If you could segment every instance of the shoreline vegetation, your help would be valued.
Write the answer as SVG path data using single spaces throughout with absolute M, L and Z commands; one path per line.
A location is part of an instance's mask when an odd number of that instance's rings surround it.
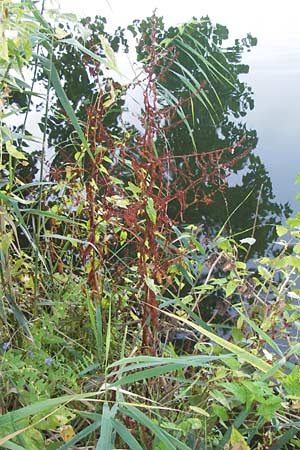
M 74 15 L 46 9 L 35 2 L 3 0 L 0 5 L 0 146 L 1 150 L 0 209 L 0 448 L 16 450 L 118 449 L 145 450 L 263 450 L 298 449 L 300 445 L 300 375 L 299 370 L 300 288 L 300 213 L 290 217 L 288 206 L 275 204 L 271 183 L 260 159 L 251 153 L 257 142 L 256 130 L 248 130 L 243 119 L 253 106 L 252 89 L 238 78 L 250 69 L 242 64 L 242 53 L 257 43 L 250 34 L 227 49 L 228 29 L 203 17 L 177 27 L 166 28 L 162 19 L 154 14 L 110 35 L 105 30 L 105 18 L 77 20 Z M 134 79 L 121 82 L 117 53 L 129 50 L 128 32 L 134 39 L 137 60 Z M 228 188 L 228 176 L 248 167 L 242 188 Z M 31 113 L 39 114 L 41 136 L 33 136 L 30 132 Z M 133 123 L 125 120 L 135 99 L 134 89 L 141 100 Z M 256 172 L 261 175 L 259 187 L 251 176 Z M 252 205 L 248 216 L 244 205 Z

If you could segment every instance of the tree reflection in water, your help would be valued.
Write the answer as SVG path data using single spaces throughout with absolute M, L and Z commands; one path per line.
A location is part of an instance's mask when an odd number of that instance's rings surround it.
M 175 127 L 170 127 L 163 138 L 158 136 L 157 141 L 158 152 L 167 145 L 174 156 L 189 154 L 193 152 L 206 152 L 231 146 L 245 136 L 245 140 L 234 156 L 228 154 L 227 159 L 238 156 L 249 147 L 255 149 L 258 140 L 256 131 L 248 129 L 245 120 L 247 112 L 254 108 L 253 93 L 251 88 L 239 78 L 249 71 L 249 67 L 242 63 L 242 54 L 256 44 L 256 39 L 249 34 L 243 39 L 235 41 L 234 45 L 227 47 L 228 31 L 226 27 L 218 24 L 214 26 L 207 17 L 200 20 L 194 18 L 190 23 L 175 27 L 166 28 L 161 17 L 157 19 L 157 44 L 171 49 L 170 53 L 176 56 L 169 60 L 170 67 L 161 79 L 158 91 L 161 95 L 162 104 L 166 104 L 165 91 L 170 92 L 173 103 L 187 96 L 191 83 L 195 86 L 205 83 L 205 88 L 201 93 L 182 105 L 182 113 L 188 118 L 185 123 L 179 121 L 179 117 L 170 117 L 170 124 L 177 122 Z M 251 153 L 235 163 L 233 171 L 243 180 L 239 185 L 228 187 L 225 192 L 216 194 L 211 204 L 197 203 L 187 208 L 184 214 L 183 223 L 204 224 L 205 233 L 212 237 L 216 235 L 230 214 L 240 205 L 236 212 L 228 222 L 225 232 L 233 234 L 244 232 L 239 238 L 251 235 L 254 224 L 256 244 L 251 249 L 252 255 L 262 255 L 275 237 L 275 224 L 280 222 L 291 213 L 289 206 L 277 203 L 272 190 L 272 182 L 259 156 Z M 55 62 L 68 97 L 71 101 L 79 120 L 85 122 L 87 106 L 93 102 L 98 91 L 99 80 L 109 88 L 111 82 L 101 71 L 100 67 L 73 48 L 67 53 L 62 46 L 58 45 L 55 51 Z M 51 171 L 74 159 L 76 148 L 72 139 L 72 126 L 65 118 L 64 112 L 53 93 L 51 114 L 48 129 L 48 138 L 49 146 L 55 146 L 56 152 Z M 88 18 L 82 20 L 83 24 L 89 24 L 92 32 L 85 43 L 79 35 L 78 40 L 103 57 L 100 34 L 104 32 L 115 52 L 122 46 L 127 52 L 128 48 L 125 31 L 118 28 L 113 36 L 105 33 L 105 18 L 96 17 L 94 23 Z M 151 18 L 141 21 L 137 20 L 127 28 L 136 40 L 137 59 L 141 62 L 146 57 L 145 46 L 150 45 L 151 31 Z M 104 118 L 104 125 L 109 132 L 120 137 L 124 136 L 124 130 L 121 125 L 121 115 L 124 110 L 125 96 L 121 93 L 118 103 Z M 189 158 L 190 170 L 195 178 L 201 171 L 194 158 Z M 176 217 L 178 207 L 174 204 L 169 207 L 170 217 Z M 113 88 L 122 90 L 121 86 L 115 83 Z M 212 186 L 208 185 L 203 187 L 209 192 Z M 40 77 L 42 81 L 45 74 L 41 73 Z M 180 157 L 175 162 L 180 165 Z

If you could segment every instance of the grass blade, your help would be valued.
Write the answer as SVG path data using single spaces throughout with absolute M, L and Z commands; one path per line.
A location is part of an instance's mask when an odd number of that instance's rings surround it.
M 106 402 L 103 406 L 102 418 L 101 425 L 101 432 L 100 437 L 97 443 L 96 450 L 112 450 L 112 432 L 113 430 L 111 412 L 107 403 Z
M 209 339 L 222 347 L 239 358 L 241 358 L 252 366 L 260 370 L 264 373 L 268 372 L 274 367 L 257 356 L 256 356 L 244 349 L 228 341 L 196 324 L 184 318 L 168 312 L 162 311 L 166 315 L 183 323 L 196 330 L 207 337 Z
M 234 308 L 243 319 L 258 335 L 261 339 L 267 342 L 270 346 L 279 356 L 283 357 L 283 354 L 278 346 L 275 341 L 272 340 L 271 337 L 266 334 L 262 329 L 257 326 L 255 322 L 254 322 L 244 314 L 243 314 L 239 308 Z
M 116 419 L 112 419 L 112 423 L 114 428 L 119 435 L 123 440 L 130 448 L 132 450 L 143 450 L 143 449 L 136 439 L 134 437 L 122 423 Z
M 164 432 L 155 422 L 150 419 L 143 413 L 136 408 L 132 406 L 120 407 L 120 410 L 126 415 L 130 417 L 138 422 L 153 432 L 158 439 L 165 445 L 168 450 L 176 450 L 176 448 L 169 437 L 168 433 Z

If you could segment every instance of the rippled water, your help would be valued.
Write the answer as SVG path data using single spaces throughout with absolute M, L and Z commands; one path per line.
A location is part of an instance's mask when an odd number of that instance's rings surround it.
M 247 76 L 247 80 L 254 90 L 255 107 L 253 111 L 248 114 L 247 121 L 249 125 L 257 130 L 259 141 L 255 152 L 260 156 L 271 176 L 274 192 L 279 202 L 284 203 L 289 200 L 294 210 L 300 209 L 300 205 L 295 199 L 295 195 L 300 189 L 294 183 L 297 173 L 300 169 L 300 83 L 300 36 L 285 42 L 284 48 L 281 41 L 271 43 L 271 52 L 266 53 L 263 47 L 259 46 L 259 37 L 257 47 L 252 50 L 251 54 L 246 55 L 245 60 L 250 66 L 250 71 Z

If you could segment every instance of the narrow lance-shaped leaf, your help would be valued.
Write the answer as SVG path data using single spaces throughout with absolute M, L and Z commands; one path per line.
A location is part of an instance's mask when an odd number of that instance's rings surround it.
M 272 365 L 264 361 L 262 358 L 258 357 L 244 349 L 230 342 L 194 323 L 182 317 L 169 313 L 163 310 L 162 313 L 185 324 L 198 331 L 223 348 L 234 354 L 239 358 L 241 358 L 246 362 L 260 370 L 265 373 L 272 369 Z M 279 370 L 276 375 L 283 375 Z

